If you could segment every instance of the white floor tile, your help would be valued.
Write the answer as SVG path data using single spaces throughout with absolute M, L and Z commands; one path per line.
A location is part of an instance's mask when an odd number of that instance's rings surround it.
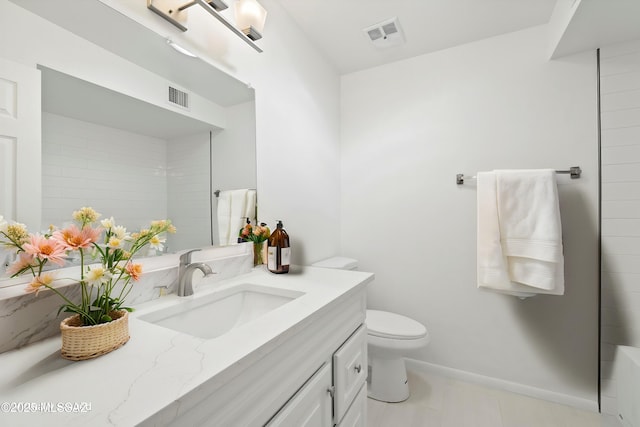
M 368 399 L 368 427 L 621 427 L 615 417 L 608 417 L 575 408 L 504 391 L 489 388 L 452 379 L 410 371 L 408 375 L 411 394 L 407 401 L 398 403 L 388 403 Z

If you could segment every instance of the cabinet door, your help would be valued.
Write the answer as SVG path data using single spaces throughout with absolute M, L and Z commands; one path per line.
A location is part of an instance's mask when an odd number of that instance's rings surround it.
M 366 331 L 365 325 L 361 325 L 341 347 L 334 353 L 333 360 L 334 369 L 333 378 L 335 388 L 334 409 L 334 419 L 336 423 L 339 423 L 366 380 L 367 372 L 367 354 Z
M 363 384 L 360 389 L 354 400 L 341 421 L 336 427 L 367 427 L 367 421 L 366 417 L 367 413 L 367 393 L 366 384 Z
M 293 397 L 269 422 L 267 426 L 273 427 L 277 426 L 288 427 L 294 426 L 299 427 L 329 427 L 333 425 L 332 418 L 332 399 L 329 391 L 331 386 L 331 364 L 324 364 Z

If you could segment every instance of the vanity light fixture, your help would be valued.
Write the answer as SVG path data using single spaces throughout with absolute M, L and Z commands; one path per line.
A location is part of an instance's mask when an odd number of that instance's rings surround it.
M 261 33 L 266 15 L 266 11 L 254 0 L 255 4 L 250 7 L 248 12 L 243 12 L 242 16 L 247 15 L 253 18 L 242 18 L 245 25 L 248 21 L 247 33 L 243 32 L 226 19 L 220 12 L 228 8 L 227 4 L 222 0 L 193 0 L 184 4 L 184 0 L 147 0 L 147 7 L 154 12 L 183 31 L 187 31 L 186 21 L 188 17 L 186 8 L 187 9 L 194 5 L 198 4 L 205 10 L 257 51 L 262 53 L 262 49 L 253 42 L 261 37 Z M 236 20 L 238 17 L 238 5 L 236 8 Z M 245 3 L 241 0 L 238 0 L 238 3 Z
M 255 41 L 262 38 L 262 33 L 264 26 L 267 12 L 258 2 L 257 0 L 237 0 L 235 7 L 236 24 L 246 36 Z
M 181 46 L 170 39 L 166 39 L 167 44 L 171 47 L 178 52 L 187 56 L 197 58 L 198 56 L 187 49 Z

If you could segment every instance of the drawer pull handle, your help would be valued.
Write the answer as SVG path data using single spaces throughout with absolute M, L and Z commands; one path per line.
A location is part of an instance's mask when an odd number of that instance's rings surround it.
M 362 368 L 361 365 L 358 365 L 354 367 L 355 371 L 359 374 L 360 373 Z

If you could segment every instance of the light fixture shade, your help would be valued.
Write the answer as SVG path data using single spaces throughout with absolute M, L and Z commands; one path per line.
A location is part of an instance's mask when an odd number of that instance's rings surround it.
M 237 0 L 235 6 L 236 26 L 248 37 L 253 40 L 261 39 L 266 17 L 267 11 L 259 4 L 257 0 Z

